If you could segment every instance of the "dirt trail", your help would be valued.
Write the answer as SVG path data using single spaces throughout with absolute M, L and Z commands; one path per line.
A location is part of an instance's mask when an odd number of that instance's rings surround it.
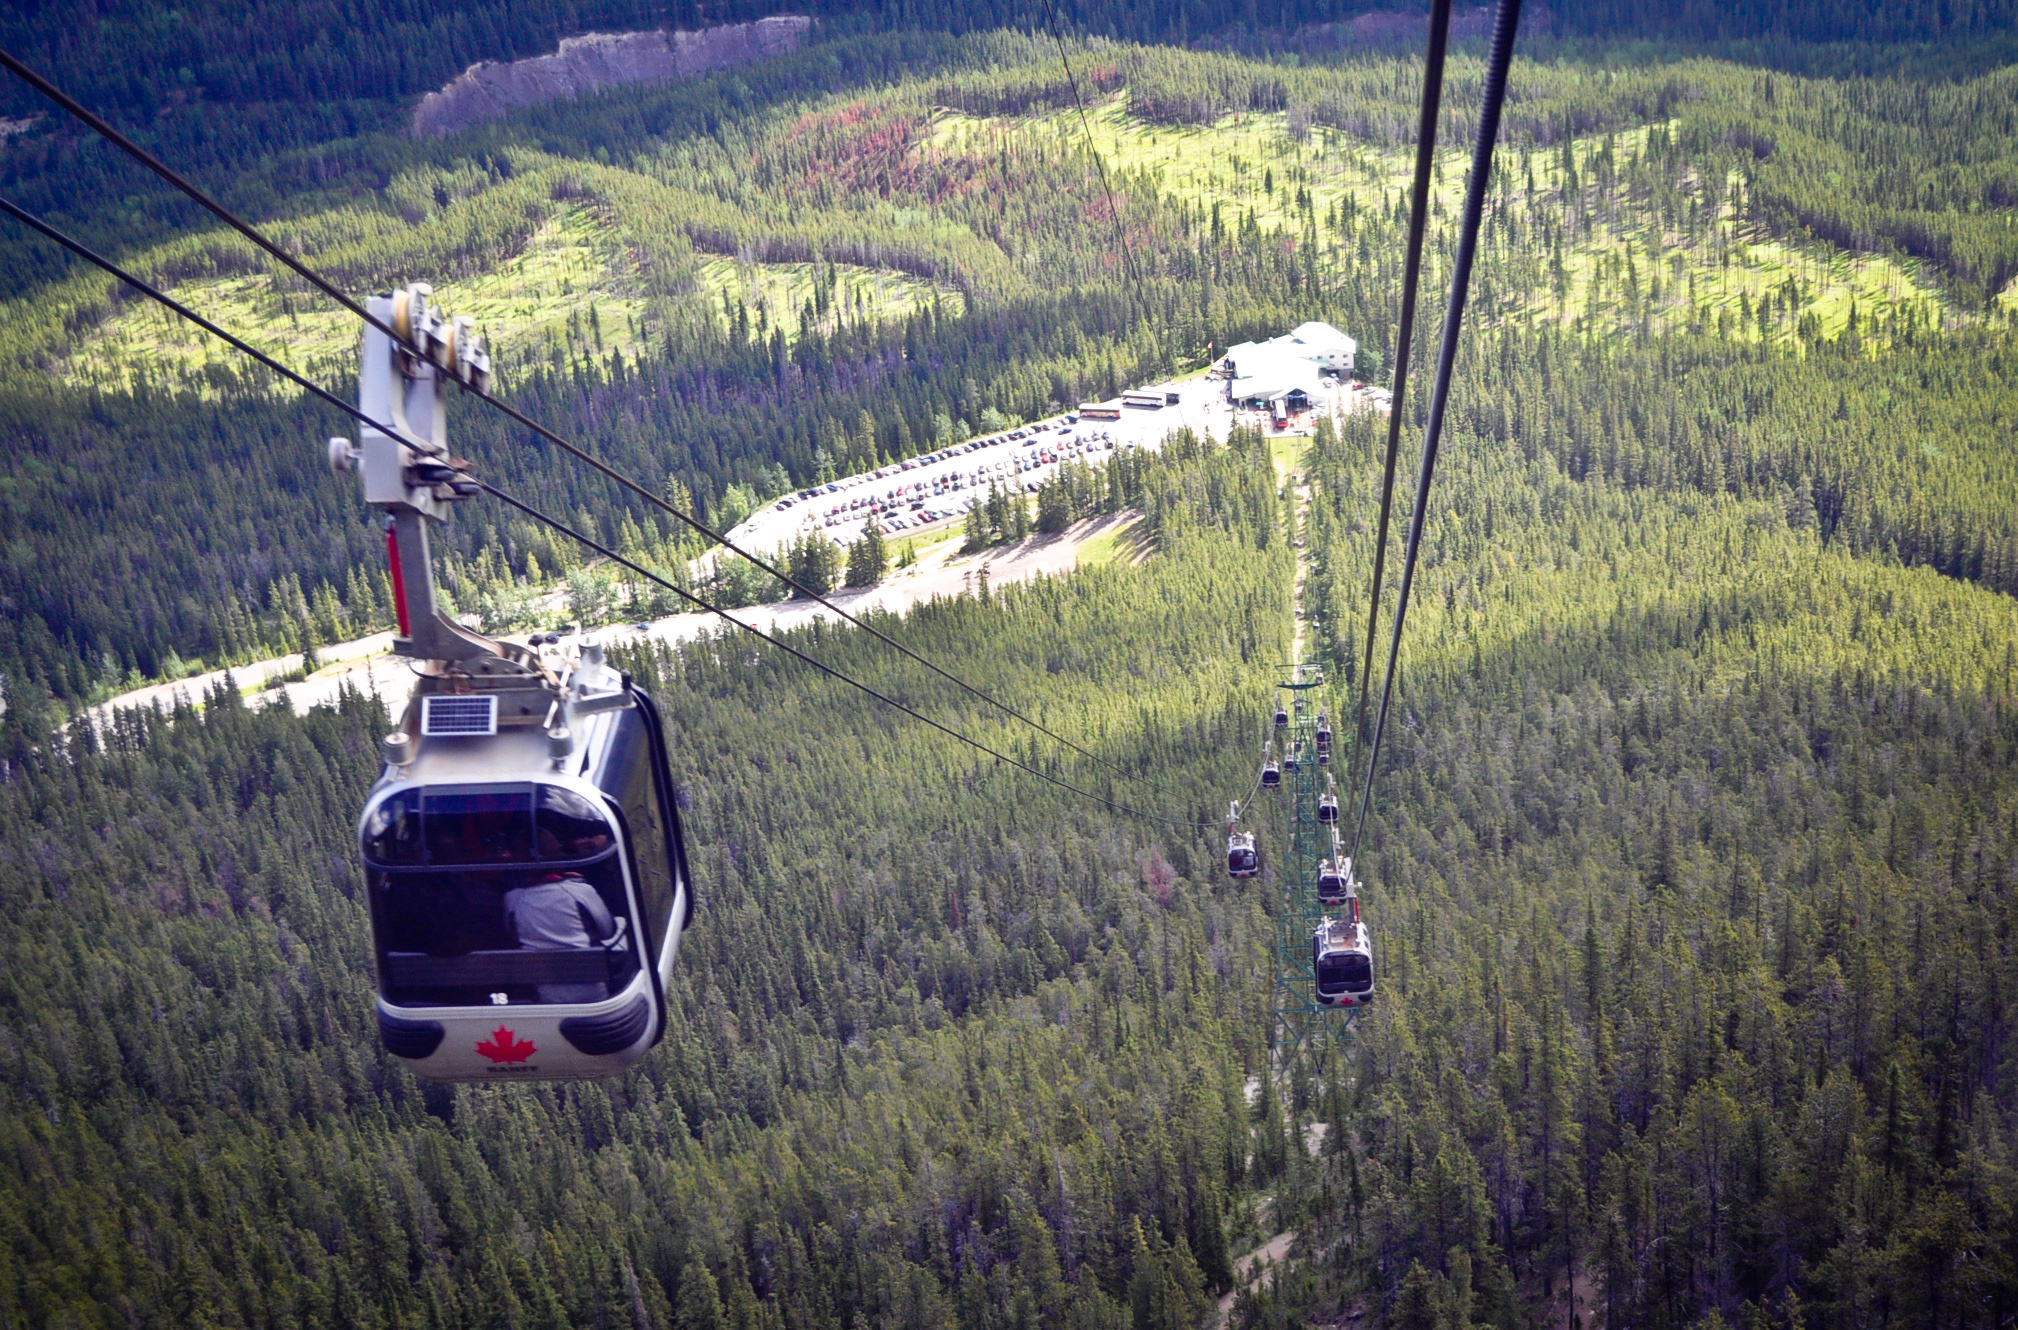
M 1218 1301 L 1218 1314 L 1222 1326 L 1230 1315 L 1237 1296 L 1242 1289 L 1265 1286 L 1271 1282 L 1275 1271 L 1286 1259 L 1288 1251 L 1298 1235 L 1293 1231 L 1285 1231 L 1270 1239 L 1260 1247 L 1236 1259 L 1234 1263 L 1235 1287 Z
M 1304 662 L 1307 624 L 1305 606 L 1310 563 L 1305 534 L 1311 495 L 1307 472 L 1298 473 L 1295 464 L 1303 460 L 1300 451 L 1286 455 L 1284 450 L 1279 448 L 1274 451 L 1274 461 L 1279 485 L 1290 486 L 1293 505 L 1292 543 L 1298 559 L 1293 591 L 1293 636 L 1291 660 Z
M 1306 661 L 1306 592 L 1311 569 L 1305 534 L 1312 492 L 1305 471 L 1298 468 L 1305 459 L 1300 447 L 1306 443 L 1300 439 L 1295 450 L 1277 447 L 1273 455 L 1278 485 L 1289 486 L 1293 503 L 1292 539 L 1297 561 L 1293 595 L 1293 638 L 1291 660 L 1298 662 Z M 1234 1262 L 1235 1287 L 1218 1300 L 1218 1325 L 1225 1326 L 1241 1290 L 1268 1286 L 1283 1263 L 1298 1235 L 1292 1230 L 1281 1232 Z M 1320 1152 L 1327 1124 L 1317 1123 L 1306 1129 L 1305 1147 L 1314 1157 Z M 1251 1077 L 1247 1087 L 1249 1103 L 1258 1096 L 1259 1080 Z

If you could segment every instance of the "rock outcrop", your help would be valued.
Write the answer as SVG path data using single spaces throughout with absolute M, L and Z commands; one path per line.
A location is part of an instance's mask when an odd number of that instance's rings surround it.
M 779 55 L 801 48 L 811 27 L 811 18 L 802 16 L 772 16 L 750 23 L 718 26 L 692 32 L 659 30 L 618 34 L 592 33 L 562 40 L 556 53 L 507 63 L 482 61 L 440 90 L 424 97 L 413 115 L 412 130 L 417 137 L 441 136 L 487 120 L 500 118 L 514 109 L 574 97 L 610 87 L 693 77 L 706 72 Z

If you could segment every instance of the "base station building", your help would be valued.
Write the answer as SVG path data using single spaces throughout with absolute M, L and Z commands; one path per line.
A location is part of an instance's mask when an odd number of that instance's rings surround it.
M 1278 424 L 1309 410 L 1314 402 L 1328 395 L 1332 382 L 1350 377 L 1354 369 L 1357 341 L 1326 322 L 1308 322 L 1285 335 L 1265 342 L 1248 342 L 1229 348 L 1221 363 L 1228 380 L 1228 398 L 1236 407 L 1267 412 Z

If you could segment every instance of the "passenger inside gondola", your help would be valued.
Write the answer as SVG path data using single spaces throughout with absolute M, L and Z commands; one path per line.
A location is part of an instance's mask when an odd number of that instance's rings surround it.
M 551 951 L 600 947 L 616 937 L 621 917 L 613 915 L 596 890 L 577 872 L 552 872 L 539 875 L 534 882 L 505 892 L 503 907 L 508 928 L 520 949 Z M 542 1002 L 563 1003 L 601 1001 L 609 995 L 606 982 L 541 983 L 536 988 Z
M 614 843 L 610 825 L 584 797 L 564 788 L 544 786 L 540 788 L 535 820 L 535 834 L 540 859 L 547 861 L 585 859 L 601 854 Z

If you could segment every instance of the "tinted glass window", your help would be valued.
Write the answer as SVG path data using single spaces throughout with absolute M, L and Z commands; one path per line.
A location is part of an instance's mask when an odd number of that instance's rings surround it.
M 534 819 L 535 835 L 538 857 L 544 861 L 569 861 L 593 858 L 609 850 L 615 844 L 614 829 L 601 810 L 585 796 L 562 787 L 543 785 L 538 788 Z
M 424 835 L 429 863 L 475 865 L 529 862 L 532 857 L 531 789 L 529 785 L 423 790 Z
M 641 902 L 656 946 L 663 940 L 657 932 L 665 927 L 674 903 L 674 885 L 668 832 L 662 812 L 655 778 L 656 758 L 651 745 L 651 713 L 642 705 L 621 714 L 606 768 L 605 789 L 621 806 L 630 831 Z
M 363 832 L 364 855 L 373 862 L 397 865 L 419 864 L 423 859 L 417 791 L 407 790 L 388 797 L 372 813 Z
M 368 880 L 382 991 L 389 1001 L 402 1006 L 488 1006 L 595 1000 L 595 994 L 564 995 L 551 986 L 517 973 L 519 959 L 531 951 L 515 933 L 505 911 L 508 893 L 554 875 L 544 867 L 371 871 Z M 640 952 L 617 855 L 574 869 L 595 890 L 612 917 L 625 926 L 605 945 L 579 950 L 604 952 L 605 992 L 620 988 L 636 973 Z M 453 971 L 427 965 L 430 958 L 462 958 Z
M 1355 952 L 1329 957 L 1319 962 L 1316 968 L 1316 977 L 1319 988 L 1327 992 L 1362 991 L 1371 985 L 1371 966 L 1368 958 Z

